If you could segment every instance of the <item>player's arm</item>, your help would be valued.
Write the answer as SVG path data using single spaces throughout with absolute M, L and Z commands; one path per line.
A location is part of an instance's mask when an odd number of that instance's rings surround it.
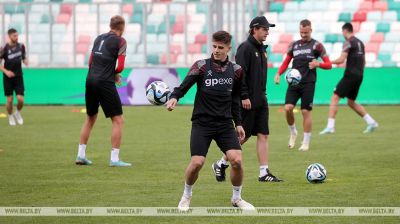
M 26 56 L 26 50 L 25 45 L 22 44 L 21 46 L 22 60 L 25 65 L 28 66 L 29 64 L 28 58 Z
M 11 71 L 6 69 L 2 64 L 2 60 L 4 57 L 4 48 L 2 47 L 0 47 L 0 69 L 6 76 L 10 78 L 15 76 L 15 74 Z
M 246 46 L 242 45 L 237 49 L 237 52 L 235 56 L 235 60 L 237 64 L 241 66 L 242 70 L 241 86 L 241 90 L 240 97 L 242 101 L 241 102 L 244 109 L 251 109 L 251 103 L 249 97 L 249 88 L 247 84 L 247 74 L 249 71 L 250 64 L 251 54 L 248 50 L 246 51 L 245 47 Z
M 242 93 L 242 81 L 244 72 L 240 65 L 234 64 L 234 68 L 235 76 L 234 83 L 232 91 L 232 106 L 231 111 L 235 126 L 240 126 L 242 121 L 241 117 L 240 108 L 240 101 Z
M 280 82 L 280 76 L 285 72 L 289 65 L 293 57 L 292 54 L 288 53 L 285 58 L 283 62 L 279 68 L 278 71 L 275 76 L 274 79 L 275 84 L 279 84 Z
M 341 64 L 345 62 L 347 58 L 348 54 L 347 52 L 342 52 L 340 56 L 336 59 L 332 61 L 332 64 Z
M 122 82 L 122 78 L 120 74 L 124 69 L 124 68 L 126 53 L 127 44 L 125 39 L 121 37 L 120 40 L 119 44 L 119 48 L 117 62 L 117 66 L 115 70 L 115 81 L 118 86 L 121 86 Z
M 171 94 L 170 98 L 166 104 L 167 110 L 172 111 L 176 105 L 179 99 L 183 97 L 195 83 L 199 80 L 200 76 L 201 69 L 204 64 L 203 63 L 203 59 L 202 61 L 198 61 L 192 65 L 187 75 L 183 81 L 180 85 L 180 86 L 174 88 L 174 90 Z
M 319 60 L 313 59 L 309 64 L 309 69 L 314 69 L 318 67 L 322 69 L 324 69 L 328 70 L 332 68 L 332 64 L 330 60 L 322 43 L 317 42 L 314 49 L 317 51 L 319 56 L 322 60 L 322 62 L 318 61 Z

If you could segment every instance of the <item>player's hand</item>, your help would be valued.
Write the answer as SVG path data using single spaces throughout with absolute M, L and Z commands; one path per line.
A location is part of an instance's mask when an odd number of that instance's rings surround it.
M 168 111 L 172 111 L 175 107 L 177 104 L 177 100 L 176 98 L 172 98 L 166 103 L 166 107 Z
M 15 77 L 15 75 L 12 71 L 8 70 L 7 70 L 4 72 L 6 76 L 10 78 Z
M 319 66 L 319 61 L 318 61 L 315 59 L 314 59 L 310 62 L 309 63 L 309 69 L 313 69 Z
M 122 84 L 122 75 L 121 77 L 120 73 L 119 73 L 115 75 L 115 83 L 119 86 L 123 85 Z
M 243 108 L 247 110 L 250 110 L 251 108 L 251 103 L 250 99 L 246 99 L 241 101 L 242 105 Z
M 245 138 L 245 132 L 242 126 L 236 126 L 236 131 L 240 141 L 243 141 Z
M 29 60 L 28 59 L 24 59 L 23 62 L 27 67 L 29 64 Z
M 274 78 L 274 80 L 275 84 L 279 85 L 280 83 L 280 77 L 279 73 L 277 73 Z

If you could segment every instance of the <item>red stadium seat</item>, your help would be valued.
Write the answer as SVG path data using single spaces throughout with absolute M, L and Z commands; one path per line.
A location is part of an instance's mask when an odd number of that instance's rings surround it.
M 167 64 L 168 62 L 168 55 L 169 55 L 170 59 L 170 63 L 172 64 L 176 64 L 178 55 L 179 54 L 164 54 L 162 56 L 161 54 L 160 63 L 163 64 Z
M 184 22 L 189 23 L 190 21 L 190 16 L 188 15 L 185 20 L 185 16 L 183 15 L 178 15 L 176 19 L 176 23 L 186 23 Z
M 70 20 L 71 16 L 70 14 L 59 14 L 56 19 L 56 23 L 60 23 L 63 24 L 68 25 Z
M 362 11 L 372 11 L 373 9 L 373 2 L 371 1 L 363 1 L 365 2 L 361 2 L 360 5 L 359 10 Z
M 373 43 L 369 42 L 371 43 L 367 43 L 365 47 L 365 52 L 377 53 L 379 50 L 379 45 L 381 44 L 377 43 Z
M 375 33 L 371 35 L 370 42 L 375 43 L 382 43 L 384 40 L 384 33 Z
M 195 43 L 202 44 L 206 44 L 207 42 L 207 38 L 208 38 L 206 34 L 200 34 L 196 35 L 195 39 Z
M 279 40 L 280 43 L 291 43 L 293 41 L 293 37 L 292 34 L 281 34 Z
M 359 32 L 360 28 L 360 22 L 352 22 L 353 28 L 354 33 L 355 33 Z
M 80 43 L 76 45 L 76 53 L 79 54 L 86 54 L 89 50 L 89 45 L 85 43 Z
M 197 54 L 201 53 L 201 44 L 189 44 L 188 47 L 188 53 L 193 54 Z
M 388 9 L 388 5 L 387 1 L 378 1 L 374 2 L 374 7 L 373 5 L 374 10 L 383 11 L 387 11 Z
M 90 44 L 91 42 L 91 37 L 88 35 L 80 35 L 78 39 L 78 43 L 86 44 Z
M 181 45 L 170 45 L 170 53 L 173 54 L 180 54 L 182 53 L 182 49 Z
M 356 11 L 358 12 L 354 13 L 353 17 L 353 21 L 358 22 L 362 22 L 366 21 L 367 15 L 368 14 L 364 11 Z
M 172 34 L 180 33 L 184 33 L 184 23 L 177 23 L 173 25 L 172 28 Z
M 71 16 L 73 9 L 73 5 L 69 4 L 62 4 L 60 7 L 60 14 L 70 14 Z
M 122 9 L 122 12 L 125 13 L 126 13 L 130 16 L 132 15 L 133 11 L 133 5 L 131 4 L 125 4 Z
M 288 43 L 280 43 L 273 45 L 272 52 L 273 53 L 279 53 L 283 54 L 287 52 L 288 48 L 289 43 L 288 45 Z

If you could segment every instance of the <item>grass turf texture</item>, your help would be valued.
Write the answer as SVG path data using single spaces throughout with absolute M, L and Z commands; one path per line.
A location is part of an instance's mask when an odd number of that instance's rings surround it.
M 86 114 L 73 112 L 74 107 L 66 106 L 26 106 L 22 112 L 25 122 L 23 126 L 9 127 L 7 118 L 0 119 L 0 207 L 16 206 L 61 207 L 77 206 L 104 207 L 112 206 L 117 207 L 176 207 L 182 193 L 184 172 L 190 158 L 189 146 L 191 106 L 179 106 L 172 112 L 167 112 L 164 107 L 124 107 L 125 123 L 123 141 L 120 156 L 124 161 L 134 163 L 132 168 L 109 168 L 111 121 L 105 119 L 101 111 L 88 145 L 87 156 L 95 163 L 91 166 L 76 166 L 74 162 L 76 155 L 80 129 Z M 400 206 L 400 188 L 398 131 L 400 127 L 400 106 L 366 106 L 369 113 L 379 122 L 380 126 L 374 134 L 362 134 L 366 123 L 347 107 L 341 106 L 337 118 L 335 134 L 319 136 L 318 132 L 326 126 L 328 106 L 315 106 L 313 113 L 313 133 L 310 150 L 306 153 L 297 151 L 302 138 L 301 123 L 301 113 L 296 113 L 299 136 L 295 150 L 287 149 L 288 129 L 283 115 L 278 106 L 270 107 L 270 169 L 277 176 L 284 179 L 284 183 L 261 183 L 257 181 L 258 173 L 258 165 L 255 149 L 255 137 L 251 138 L 243 147 L 245 174 L 242 197 L 258 207 L 358 207 L 369 206 L 396 207 Z M 135 223 L 195 223 L 222 222 L 241 223 L 245 222 L 302 223 L 306 222 L 341 223 L 399 223 L 400 217 L 130 217 L 0 217 L 0 223 Z M 192 203 L 193 207 L 221 206 L 230 207 L 231 187 L 229 182 L 217 183 L 210 168 L 212 163 L 222 155 L 214 142 L 209 151 L 205 165 L 194 188 Z M 305 178 L 305 171 L 308 165 L 317 161 L 326 167 L 328 174 L 327 181 L 323 184 L 309 184 Z

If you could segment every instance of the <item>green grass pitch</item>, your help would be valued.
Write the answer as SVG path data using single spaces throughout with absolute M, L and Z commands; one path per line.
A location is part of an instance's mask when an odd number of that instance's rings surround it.
M 120 156 L 125 161 L 134 163 L 132 168 L 109 168 L 111 122 L 100 113 L 88 145 L 87 156 L 95 163 L 91 166 L 76 166 L 74 162 L 76 155 L 80 129 L 86 114 L 73 112 L 74 106 L 26 106 L 23 111 L 24 126 L 9 127 L 7 118 L 0 118 L 0 207 L 15 206 L 62 207 L 77 206 L 100 207 L 119 206 L 134 207 L 176 207 L 182 193 L 184 171 L 190 158 L 189 143 L 192 106 L 179 106 L 172 112 L 167 112 L 164 107 L 124 107 L 125 126 Z M 310 152 L 297 152 L 302 137 L 300 113 L 296 113 L 296 124 L 300 132 L 296 150 L 287 149 L 288 130 L 283 114 L 278 106 L 271 106 L 270 111 L 270 168 L 276 176 L 285 179 L 284 183 L 261 183 L 257 182 L 258 168 L 254 137 L 243 148 L 245 174 L 242 197 L 258 207 L 363 207 L 371 206 L 400 207 L 400 148 L 399 144 L 400 116 L 400 106 L 367 106 L 367 111 L 381 124 L 375 133 L 363 134 L 365 122 L 347 107 L 341 106 L 337 118 L 335 134 L 324 136 L 317 135 L 326 125 L 328 106 L 315 106 L 313 112 L 313 131 Z M 400 223 L 400 217 L 85 217 L 0 217 L 0 223 L 187 223 L 331 223 Z M 209 151 L 205 165 L 194 188 L 192 206 L 197 207 L 217 206 L 230 207 L 231 187 L 230 182 L 216 183 L 210 167 L 213 161 L 220 158 L 221 154 L 214 142 Z M 328 180 L 322 184 L 309 184 L 305 178 L 306 167 L 312 162 L 319 162 L 327 168 Z M 3 105 L 0 111 L 6 111 Z

